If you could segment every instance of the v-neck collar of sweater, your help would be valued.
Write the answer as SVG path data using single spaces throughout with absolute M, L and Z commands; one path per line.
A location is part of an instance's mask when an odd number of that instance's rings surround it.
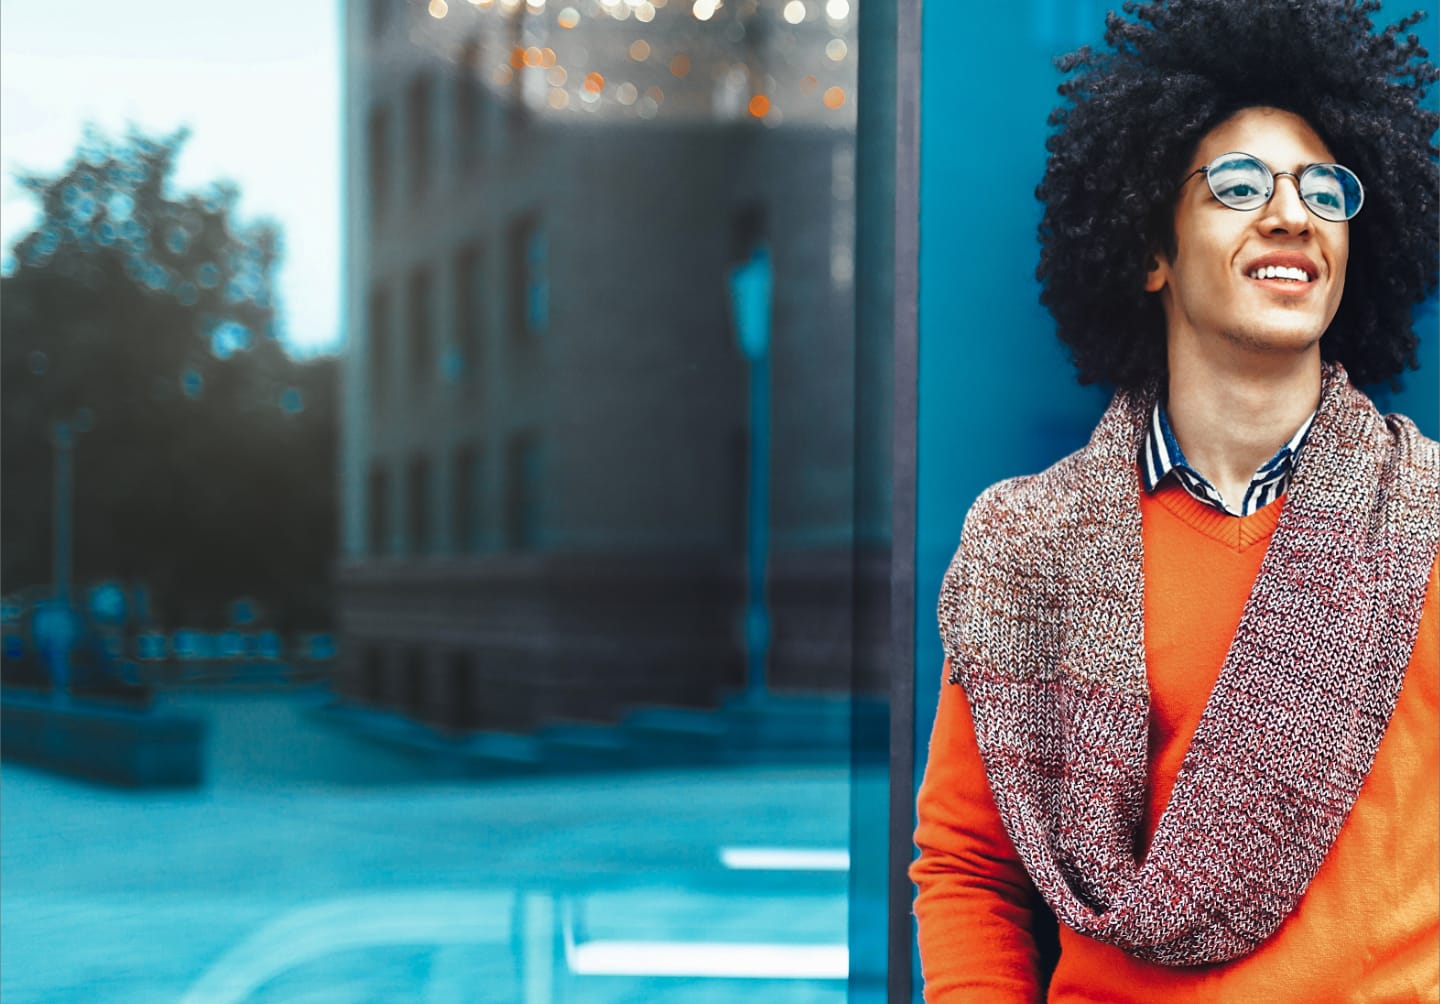
M 1287 498 L 1283 495 L 1247 516 L 1235 516 L 1220 511 L 1196 499 L 1181 485 L 1172 480 L 1157 487 L 1149 498 L 1193 530 L 1239 552 L 1243 552 L 1256 545 L 1268 543 L 1277 526 Z

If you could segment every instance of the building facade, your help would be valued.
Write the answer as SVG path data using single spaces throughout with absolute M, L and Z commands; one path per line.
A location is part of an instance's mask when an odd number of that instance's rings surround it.
M 848 7 L 790 6 L 622 3 L 569 7 L 372 0 L 346 9 L 346 319 L 341 460 L 342 556 L 337 576 L 341 695 L 451 729 L 525 730 L 556 719 L 615 720 L 636 705 L 710 706 L 746 687 L 746 645 L 764 647 L 767 686 L 778 691 L 850 691 L 855 685 L 853 597 L 857 573 L 853 263 L 854 117 L 843 108 L 854 81 Z M 770 262 L 768 382 L 740 350 L 730 276 L 762 247 Z M 751 495 L 761 488 L 768 630 L 745 632 L 747 564 L 756 561 Z M 767 386 L 768 425 L 753 435 L 754 400 Z M 751 478 L 751 449 L 762 451 L 768 487 Z

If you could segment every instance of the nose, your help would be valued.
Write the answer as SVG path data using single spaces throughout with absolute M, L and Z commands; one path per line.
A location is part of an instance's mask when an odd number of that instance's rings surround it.
M 1274 180 L 1275 189 L 1263 215 L 1263 226 L 1267 232 L 1296 235 L 1309 232 L 1311 224 L 1311 214 L 1300 196 L 1299 179 L 1291 173 L 1277 173 Z

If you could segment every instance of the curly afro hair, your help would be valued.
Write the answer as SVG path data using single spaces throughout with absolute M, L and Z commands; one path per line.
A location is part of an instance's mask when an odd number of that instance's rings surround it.
M 1056 61 L 1068 78 L 1058 89 L 1064 101 L 1052 114 L 1046 173 L 1035 194 L 1046 206 L 1039 230 L 1041 299 L 1056 320 L 1060 339 L 1068 346 L 1082 381 L 1133 389 L 1165 376 L 1165 320 L 1157 297 L 1143 291 L 1147 268 L 1156 250 L 1174 251 L 1173 212 L 1178 184 L 1203 136 L 1239 110 L 1258 104 L 1286 109 L 1307 120 L 1340 162 L 1354 169 L 1367 187 L 1364 210 L 1350 222 L 1350 259 L 1342 304 L 1320 343 L 1323 358 L 1342 362 L 1356 383 L 1391 382 L 1417 365 L 1411 310 L 1436 287 L 1440 174 L 1433 140 L 1440 117 L 1420 104 L 1439 72 L 1409 28 L 1424 16 L 1418 12 L 1377 33 L 1369 16 L 1381 8 L 1379 0 L 1185 0 L 1145 3 L 1128 0 L 1121 14 L 1107 15 L 1106 52 L 1085 47 Z

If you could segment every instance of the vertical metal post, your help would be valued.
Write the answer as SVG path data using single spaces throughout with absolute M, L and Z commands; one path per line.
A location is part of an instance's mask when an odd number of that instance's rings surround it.
M 770 324 L 772 293 L 772 271 L 769 250 L 762 245 L 754 248 L 749 260 L 731 272 L 729 279 L 735 331 L 749 366 L 746 580 L 744 629 L 747 669 L 746 702 L 753 704 L 763 703 L 767 696 L 767 669 L 770 629 L 765 590 L 768 557 L 770 476 Z
M 920 991 L 911 904 L 914 896 L 907 869 L 914 855 L 912 836 L 915 819 L 915 624 L 919 343 L 918 328 L 921 62 L 923 0 L 900 0 L 896 8 L 895 151 L 893 350 L 894 379 L 891 586 L 891 618 L 893 671 L 891 692 L 890 815 L 891 819 L 888 1004 L 909 1004 Z
M 73 448 L 74 432 L 67 422 L 55 422 L 52 427 L 52 444 L 54 452 L 52 506 L 52 585 L 56 602 L 68 607 L 70 600 L 70 583 L 72 564 L 73 476 Z

